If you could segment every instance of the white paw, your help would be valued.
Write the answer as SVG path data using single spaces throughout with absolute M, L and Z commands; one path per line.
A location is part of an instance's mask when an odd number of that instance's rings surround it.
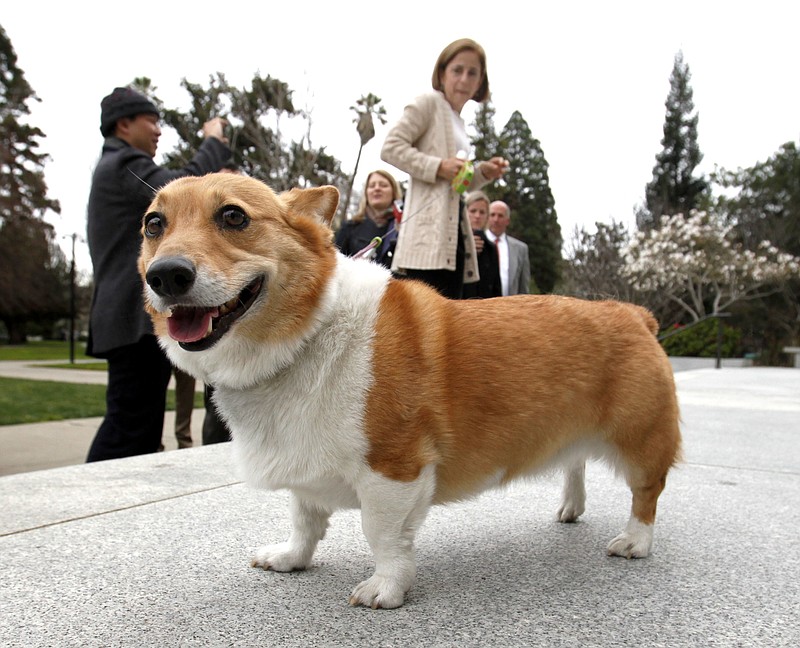
M 556 517 L 559 522 L 566 523 L 571 523 L 577 521 L 578 517 L 586 510 L 583 502 L 578 502 L 565 500 L 559 509 L 558 509 Z
M 309 561 L 299 551 L 293 550 L 288 542 L 277 544 L 264 546 L 258 549 L 254 557 L 251 562 L 251 566 L 279 572 L 286 572 L 307 569 Z
M 349 604 L 353 606 L 363 605 L 375 609 L 390 609 L 400 607 L 404 601 L 405 589 L 394 580 L 381 576 L 375 575 L 357 585 L 352 592 L 349 598 Z
M 643 558 L 648 556 L 652 545 L 653 533 L 653 527 L 642 523 L 632 518 L 628 523 L 624 532 L 613 539 L 608 546 L 607 551 L 608 555 L 615 555 L 627 558 Z

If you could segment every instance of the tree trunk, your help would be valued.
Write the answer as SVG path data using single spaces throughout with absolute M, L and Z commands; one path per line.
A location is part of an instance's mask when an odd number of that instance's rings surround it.
M 8 332 L 9 338 L 9 344 L 15 345 L 27 343 L 26 332 L 26 323 L 23 321 L 5 319 L 4 323 Z

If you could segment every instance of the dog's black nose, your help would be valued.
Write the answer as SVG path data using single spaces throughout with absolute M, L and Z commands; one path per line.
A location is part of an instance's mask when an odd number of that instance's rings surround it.
M 146 280 L 149 286 L 159 295 L 165 297 L 178 297 L 184 295 L 193 285 L 196 275 L 194 264 L 185 257 L 176 256 L 158 259 L 151 264 L 146 274 Z

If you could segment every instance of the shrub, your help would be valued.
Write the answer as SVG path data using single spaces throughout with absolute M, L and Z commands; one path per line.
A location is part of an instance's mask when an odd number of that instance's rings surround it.
M 668 355 L 673 356 L 716 357 L 717 353 L 717 344 L 718 322 L 717 318 L 711 318 L 692 325 L 681 326 L 677 324 L 661 334 L 671 333 L 677 329 L 681 329 L 680 333 L 675 333 L 660 342 Z M 721 351 L 721 356 L 727 358 L 741 356 L 741 331 L 723 323 L 723 329 Z

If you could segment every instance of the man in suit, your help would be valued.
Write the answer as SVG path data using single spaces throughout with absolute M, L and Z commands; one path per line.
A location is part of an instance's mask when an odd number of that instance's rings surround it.
M 503 296 L 529 293 L 530 275 L 530 264 L 527 244 L 506 234 L 507 229 L 510 222 L 510 209 L 504 201 L 495 201 L 490 204 L 488 226 L 488 237 L 495 245 L 498 251 L 502 292 Z
M 142 281 L 137 270 L 143 216 L 153 197 L 153 192 L 177 177 L 204 174 L 219 171 L 232 155 L 223 132 L 224 121 L 217 117 L 203 125 L 204 140 L 193 158 L 183 169 L 173 170 L 159 166 L 153 161 L 161 133 L 158 109 L 147 97 L 130 88 L 118 87 L 101 101 L 101 134 L 105 137 L 101 156 L 93 174 L 87 210 L 87 229 L 89 248 L 93 266 L 94 291 L 90 316 L 88 355 L 108 359 L 108 382 L 106 394 L 106 413 L 89 450 L 87 462 L 157 452 L 161 444 L 167 388 L 172 370 L 170 362 L 157 343 L 150 319 L 143 307 Z

